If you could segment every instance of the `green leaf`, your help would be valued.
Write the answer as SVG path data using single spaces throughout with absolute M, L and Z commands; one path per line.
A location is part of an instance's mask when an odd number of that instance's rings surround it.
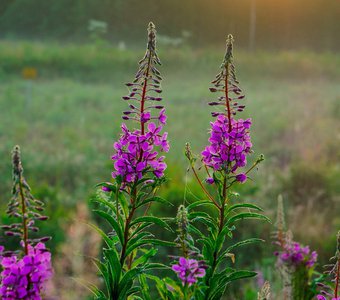
M 206 218 L 210 220 L 212 220 L 211 216 L 208 213 L 200 211 L 194 211 L 196 212 L 192 212 L 188 214 L 189 219 L 193 219 L 197 217 L 202 217 Z
M 116 208 L 114 204 L 115 203 L 110 202 L 103 198 L 101 198 L 97 197 L 93 199 L 92 202 L 96 202 L 102 204 L 106 207 L 110 209 L 114 213 L 116 213 Z
M 143 274 L 142 273 L 139 277 L 139 280 L 141 288 L 141 292 L 144 300 L 152 300 L 150 294 L 150 292 L 149 287 L 146 278 L 147 277 Z
M 111 274 L 109 273 L 107 263 L 105 264 L 99 261 L 100 260 L 95 260 L 94 262 L 97 267 L 99 271 L 99 272 L 104 280 L 106 289 L 107 289 L 107 293 L 111 296 L 112 295 L 112 291 L 111 284 L 113 280 Z
M 235 271 L 228 275 L 227 278 L 228 283 L 233 281 L 242 279 L 249 278 L 256 276 L 257 274 L 256 272 L 244 270 L 237 270 L 239 271 Z
M 265 242 L 265 240 L 257 238 L 251 238 L 244 240 L 234 244 L 234 245 L 231 246 L 226 249 L 227 252 L 229 252 L 238 247 L 254 243 L 259 242 Z
M 126 299 L 129 293 L 130 294 L 132 293 L 128 291 L 132 288 L 133 282 L 138 276 L 140 273 L 141 275 L 141 269 L 139 268 L 133 268 L 135 269 L 131 269 L 125 273 L 121 280 L 119 284 L 119 298 L 117 299 L 126 300 Z
M 151 257 L 155 256 L 158 251 L 156 248 L 152 248 L 142 255 L 137 259 L 133 261 L 132 266 L 132 268 L 134 268 L 140 265 L 144 265 Z
M 161 263 L 149 263 L 145 265 L 144 269 L 147 270 L 162 269 L 169 269 L 169 267 Z
M 103 232 L 100 228 L 93 224 L 89 223 L 88 224 L 88 225 L 98 232 L 101 235 L 108 247 L 113 247 L 114 245 L 113 241 L 109 238 L 109 236 L 104 233 L 106 232 Z
M 117 252 L 115 248 L 110 248 L 112 249 L 104 249 L 103 254 L 104 252 L 104 256 L 108 263 L 109 267 L 109 269 L 108 269 L 112 277 L 114 286 L 118 285 L 119 280 L 121 275 L 121 271 L 122 271 L 118 253 Z
M 228 208 L 226 211 L 226 215 L 227 215 L 231 212 L 237 209 L 242 208 L 246 208 L 253 209 L 259 211 L 263 211 L 263 209 L 256 205 L 249 203 L 238 203 L 240 204 L 235 204 L 229 207 Z
M 129 254 L 138 247 L 148 243 L 144 243 L 144 240 L 146 240 L 146 238 L 152 238 L 155 236 L 149 232 L 141 232 L 135 237 L 129 240 L 127 244 L 126 256 Z
M 225 225 L 222 230 L 218 235 L 216 239 L 215 247 L 214 251 L 218 253 L 221 249 L 225 240 L 226 236 L 230 230 L 228 226 Z
M 270 223 L 271 223 L 270 219 L 267 217 L 261 214 L 255 213 L 245 212 L 234 215 L 227 220 L 226 225 L 229 225 L 237 221 L 245 219 L 261 219 L 266 221 Z
M 201 206 L 211 206 L 215 207 L 215 206 L 212 201 L 208 200 L 204 200 L 202 201 L 196 201 L 187 206 L 187 210 L 189 211 L 193 209 L 194 208 Z
M 136 206 L 137 208 L 149 203 L 156 202 L 164 204 L 171 206 L 173 206 L 173 204 L 167 200 L 163 198 L 156 196 L 152 197 L 146 199 L 141 202 Z
M 134 225 L 141 223 L 150 223 L 158 225 L 172 232 L 173 232 L 172 228 L 164 221 L 161 219 L 157 217 L 151 216 L 143 216 L 137 218 L 130 223 L 130 227 L 132 227 Z
M 191 222 L 199 222 L 205 224 L 210 231 L 211 229 L 211 232 L 216 234 L 216 233 L 218 230 L 217 224 L 212 219 L 201 216 L 203 217 L 199 217 L 199 216 L 192 219 Z
M 141 224 L 131 233 L 130 238 L 132 238 L 137 235 L 137 234 L 141 232 L 147 228 L 153 225 L 152 223 L 143 223 L 145 224 Z
M 109 214 L 104 211 L 100 210 L 92 210 L 107 221 L 112 227 L 117 234 L 118 237 L 122 245 L 124 244 L 124 237 L 122 229 L 119 225 L 117 221 Z
M 148 241 L 148 242 L 154 245 L 165 246 L 173 247 L 176 246 L 176 243 L 167 241 L 165 241 L 157 239 L 151 239 L 149 240 Z

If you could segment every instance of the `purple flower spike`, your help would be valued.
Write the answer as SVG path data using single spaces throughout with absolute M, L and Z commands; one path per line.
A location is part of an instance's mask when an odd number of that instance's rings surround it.
M 246 157 L 251 151 L 252 144 L 250 137 L 249 129 L 251 122 L 250 118 L 246 120 L 238 119 L 240 120 L 229 119 L 224 115 L 219 115 L 216 120 L 217 121 L 211 123 L 211 129 L 209 141 L 210 145 L 206 147 L 202 153 L 203 161 L 207 166 L 212 168 L 216 171 L 227 170 L 229 164 L 232 172 L 235 172 L 237 169 L 246 165 L 247 161 Z
M 22 257 L 21 259 L 14 255 L 0 259 L 2 270 L 0 277 L 1 286 L 0 287 L 0 298 L 6 300 L 27 299 L 41 300 L 41 293 L 44 291 L 47 281 L 52 277 L 53 273 L 51 263 L 51 253 L 48 251 L 43 243 L 39 243 L 34 247 L 30 245 L 28 247 L 28 254 Z
M 156 51 L 156 32 L 154 24 L 150 23 L 148 29 L 148 39 L 147 50 L 143 58 L 139 63 L 139 69 L 133 82 L 126 85 L 133 88 L 128 95 L 122 98 L 128 101 L 131 100 L 138 100 L 139 105 L 129 104 L 130 110 L 124 113 L 123 120 L 138 121 L 138 126 L 134 129 L 130 129 L 123 123 L 121 127 L 122 133 L 118 141 L 114 143 L 115 152 L 112 157 L 115 169 L 112 173 L 113 178 L 121 177 L 122 183 L 123 190 L 127 184 L 136 182 L 149 173 L 159 178 L 163 176 L 166 165 L 164 161 L 164 156 L 159 156 L 159 152 L 169 152 L 169 144 L 167 138 L 167 133 L 161 133 L 162 127 L 166 122 L 166 118 L 165 110 L 163 105 L 154 105 L 155 101 L 160 101 L 163 99 L 156 94 L 161 93 L 160 85 L 161 81 L 160 73 L 155 66 L 161 64 Z M 158 110 L 154 115 L 153 110 Z
M 304 247 L 300 244 L 296 242 L 292 242 L 291 244 L 286 245 L 285 249 L 279 255 L 279 260 L 283 263 L 291 265 L 296 266 L 303 264 L 308 268 L 312 268 L 316 262 L 317 260 L 317 254 L 315 251 L 311 252 L 308 246 Z
M 116 152 L 112 157 L 114 164 L 115 171 L 112 174 L 113 177 L 121 176 L 126 183 L 141 179 L 146 172 L 151 172 L 157 177 L 162 177 L 166 166 L 163 156 L 158 157 L 158 153 L 155 148 L 158 146 L 160 151 L 167 152 L 169 151 L 169 145 L 167 139 L 167 135 L 165 132 L 162 136 L 160 132 L 162 128 L 157 126 L 153 123 L 149 123 L 145 134 L 141 134 L 140 130 L 130 131 L 123 124 L 122 129 L 123 133 L 118 141 L 114 145 Z
M 183 257 L 179 257 L 179 263 L 172 266 L 172 270 L 177 273 L 177 275 L 182 282 L 183 286 L 184 285 L 188 284 L 190 286 L 195 283 L 197 282 L 197 278 L 202 278 L 205 276 L 206 270 L 205 272 L 205 267 L 202 261 L 198 261 L 194 259 L 187 259 Z

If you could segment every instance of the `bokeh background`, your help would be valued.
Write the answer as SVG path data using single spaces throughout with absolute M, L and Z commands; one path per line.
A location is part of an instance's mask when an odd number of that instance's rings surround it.
M 248 183 L 239 187 L 240 201 L 252 201 L 262 206 L 275 225 L 275 213 L 278 195 L 283 194 L 287 226 L 291 229 L 296 240 L 308 245 L 319 252 L 319 271 L 335 250 L 335 235 L 340 226 L 340 28 L 340 0 L 240 0 L 142 0 L 1 0 L 0 5 L 0 193 L 1 221 L 6 223 L 5 208 L 11 192 L 11 150 L 16 143 L 21 146 L 26 177 L 32 188 L 34 195 L 47 203 L 47 213 L 51 219 L 41 230 L 54 236 L 50 246 L 54 254 L 55 278 L 49 292 L 57 299 L 86 299 L 88 292 L 81 284 L 88 281 L 98 283 L 94 268 L 88 257 L 99 256 L 100 240 L 85 222 L 96 221 L 90 211 L 90 199 L 94 196 L 96 183 L 110 180 L 112 145 L 119 133 L 121 111 L 127 107 L 120 97 L 128 93 L 124 83 L 132 79 L 137 68 L 137 62 L 143 55 L 146 42 L 146 25 L 152 20 L 157 26 L 159 55 L 162 61 L 163 92 L 169 118 L 167 127 L 172 148 L 167 158 L 169 181 L 160 193 L 174 203 L 174 209 L 154 207 L 154 213 L 174 217 L 177 204 L 182 202 L 184 197 L 189 201 L 203 197 L 187 169 L 183 148 L 188 140 L 198 154 L 207 142 L 210 113 L 206 103 L 213 98 L 208 89 L 209 83 L 217 72 L 225 50 L 225 38 L 229 32 L 235 36 L 235 64 L 240 83 L 247 97 L 244 116 L 253 118 L 252 136 L 255 147 L 254 161 L 257 154 L 264 153 L 266 160 Z M 259 278 L 231 286 L 226 299 L 253 299 L 263 278 L 270 280 L 277 292 L 280 288 L 270 236 L 274 226 L 255 222 L 243 222 L 234 238 L 259 237 L 266 239 L 266 244 L 247 247 L 236 253 L 237 267 L 257 269 L 260 274 Z M 13 243 L 2 238 L 1 244 Z M 166 254 L 167 248 L 160 252 Z

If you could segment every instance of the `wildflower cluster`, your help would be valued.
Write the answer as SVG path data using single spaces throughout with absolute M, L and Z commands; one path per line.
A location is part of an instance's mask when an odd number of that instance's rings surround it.
M 27 300 L 38 300 L 42 299 L 41 295 L 45 289 L 46 282 L 52 277 L 51 254 L 46 248 L 43 243 L 39 243 L 34 246 L 28 245 L 28 253 L 21 258 L 16 255 L 7 256 L 4 257 L 0 256 L 0 262 L 3 269 L 0 275 L 1 281 L 0 293 L 1 299 L 6 300 L 26 299 Z M 0 250 L 4 251 L 3 246 Z
M 294 241 L 292 232 L 290 230 L 286 231 L 285 226 L 285 219 L 283 201 L 281 194 L 278 198 L 277 219 L 277 224 L 276 222 L 277 231 L 274 233 L 275 243 L 279 248 L 274 254 L 277 258 L 277 268 L 281 277 L 283 285 L 283 289 L 282 293 L 284 298 L 298 300 L 312 299 L 316 294 L 316 287 L 319 279 L 314 276 L 314 270 L 318 256 L 316 251 L 311 251 L 309 246 L 304 246 L 298 242 Z
M 164 106 L 159 104 L 162 99 L 159 95 L 162 91 L 161 86 L 161 82 L 162 78 L 156 66 L 161 64 L 156 51 L 156 32 L 154 24 L 150 23 L 148 27 L 148 40 L 146 53 L 143 58 L 139 63 L 139 68 L 133 81 L 125 84 L 131 89 L 129 95 L 123 97 L 124 100 L 129 101 L 129 110 L 123 112 L 123 120 L 133 120 L 139 123 L 140 128 L 130 131 L 124 123 L 121 127 L 122 133 L 120 139 L 114 145 L 115 152 L 112 158 L 115 170 L 112 174 L 113 178 L 121 177 L 123 184 L 134 182 L 136 180 L 140 180 L 145 173 L 151 173 L 159 178 L 163 176 L 166 165 L 164 161 L 164 156 L 160 156 L 156 148 L 163 152 L 169 152 L 169 145 L 167 139 L 167 133 L 161 133 L 163 125 L 166 123 L 166 116 Z M 156 115 L 152 115 L 152 110 L 158 111 Z
M 2 300 L 14 300 L 18 299 L 35 300 L 42 299 L 41 294 L 44 290 L 46 283 L 52 276 L 51 255 L 44 243 L 48 241 L 51 237 L 36 238 L 31 238 L 30 233 L 36 233 L 39 229 L 35 225 L 35 221 L 44 221 L 48 219 L 46 216 L 41 215 L 43 208 L 43 203 L 35 199 L 31 193 L 30 188 L 23 176 L 23 169 L 21 161 L 20 150 L 19 146 L 16 146 L 13 151 L 13 155 L 12 159 L 13 165 L 13 196 L 9 203 L 7 213 L 10 218 L 18 218 L 20 222 L 1 226 L 5 231 L 5 236 L 15 236 L 20 238 L 20 248 L 15 251 L 5 251 L 4 247 L 0 245 L 0 263 L 2 270 L 0 277 L 0 295 Z
M 189 287 L 198 282 L 198 278 L 203 278 L 205 275 L 207 266 L 199 253 L 199 249 L 195 247 L 193 239 L 189 232 L 190 223 L 188 210 L 184 205 L 180 205 L 177 213 L 176 220 L 178 227 L 178 235 L 175 241 L 177 243 L 177 247 L 181 250 L 183 256 L 177 257 L 178 263 L 172 265 L 172 270 L 175 272 L 182 283 L 182 286 Z
M 210 92 L 222 92 L 222 96 L 219 96 L 217 100 L 208 104 L 214 106 L 222 107 L 223 110 L 212 112 L 212 116 L 218 118 L 213 122 L 211 122 L 211 126 L 209 144 L 201 154 L 203 163 L 215 171 L 222 171 L 228 173 L 234 173 L 238 168 L 247 166 L 247 156 L 251 151 L 252 144 L 249 130 L 251 126 L 251 119 L 235 119 L 235 113 L 244 111 L 245 105 L 240 105 L 239 101 L 245 98 L 241 90 L 238 85 L 239 83 L 236 77 L 235 71 L 235 67 L 233 63 L 233 37 L 229 35 L 227 41 L 227 47 L 225 56 L 221 66 L 221 71 L 216 75 L 216 79 L 212 82 L 214 87 L 210 88 Z M 235 176 L 236 180 L 243 183 L 247 178 L 246 174 L 242 173 Z M 207 181 L 209 184 L 214 183 L 210 177 Z
M 215 121 L 211 123 L 211 132 L 209 140 L 210 145 L 206 147 L 202 154 L 205 165 L 212 168 L 216 171 L 226 170 L 230 167 L 232 172 L 235 172 L 238 168 L 246 166 L 247 160 L 247 154 L 251 153 L 251 149 L 252 145 L 249 131 L 251 124 L 251 119 L 244 120 L 242 119 L 237 120 L 231 119 L 230 120 L 224 115 L 219 115 Z M 244 177 L 239 177 L 240 181 L 244 181 Z M 231 124 L 231 130 L 229 129 Z
M 173 265 L 172 268 L 173 271 L 176 272 L 183 285 L 187 285 L 190 286 L 195 283 L 197 282 L 197 278 L 203 278 L 205 275 L 205 269 L 206 267 L 202 261 L 198 261 L 195 259 L 187 259 L 183 257 L 180 257 L 179 260 L 178 264 Z
M 283 251 L 279 253 L 276 253 L 281 263 L 287 264 L 293 266 L 297 266 L 304 265 L 308 268 L 312 268 L 315 264 L 317 260 L 317 253 L 318 252 L 314 251 L 311 252 L 309 246 L 303 246 L 299 243 L 297 242 L 293 242 L 287 245 L 286 245 Z
M 153 149 L 157 146 L 159 146 L 161 151 L 168 152 L 169 146 L 167 139 L 167 133 L 160 135 L 163 126 L 158 126 L 153 122 L 148 124 L 146 133 L 142 135 L 140 130 L 136 130 L 132 132 L 128 130 L 124 123 L 121 128 L 123 133 L 118 141 L 113 144 L 116 151 L 112 158 L 115 170 L 112 174 L 113 177 L 121 176 L 125 182 L 130 183 L 141 179 L 146 172 L 151 172 L 158 178 L 162 177 L 166 168 L 166 164 L 164 161 L 164 156 L 158 156 L 158 152 Z

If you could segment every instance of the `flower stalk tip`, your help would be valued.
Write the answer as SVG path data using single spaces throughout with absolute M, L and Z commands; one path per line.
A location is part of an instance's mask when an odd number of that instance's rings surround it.
M 21 176 L 21 175 L 23 171 L 21 160 L 20 146 L 16 145 L 13 150 L 12 153 L 12 158 L 13 172 L 13 176 Z
M 226 52 L 224 60 L 222 64 L 222 66 L 226 66 L 227 63 L 232 63 L 233 55 L 233 45 L 234 39 L 232 35 L 230 33 L 227 37 L 226 42 Z

